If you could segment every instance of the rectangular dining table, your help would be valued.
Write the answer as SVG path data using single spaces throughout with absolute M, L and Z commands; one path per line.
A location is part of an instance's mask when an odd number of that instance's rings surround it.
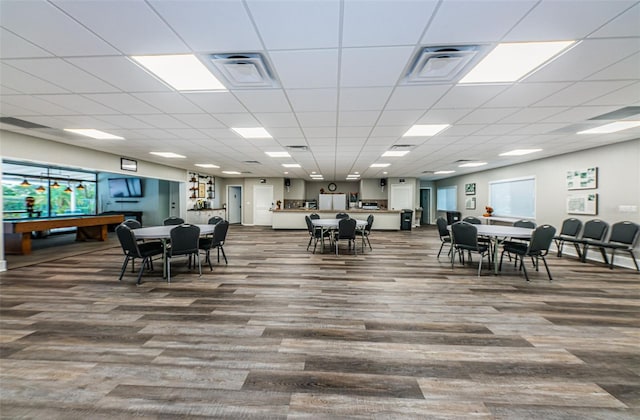
M 530 239 L 533 233 L 533 229 L 510 226 L 494 225 L 487 225 L 482 224 L 478 225 L 474 225 L 477 229 L 477 235 L 487 237 L 492 241 L 494 249 L 494 274 L 498 275 L 498 265 L 496 264 L 498 257 L 498 249 L 499 245 L 509 238 L 526 239 Z M 451 224 L 446 228 L 451 232 Z M 454 258 L 454 254 L 452 251 L 452 259 Z M 455 238 L 453 238 L 453 242 L 455 243 Z
M 132 231 L 137 239 L 157 239 L 161 240 L 163 247 L 162 264 L 163 262 L 163 278 L 167 278 L 166 256 L 167 242 L 170 238 L 170 233 L 172 229 L 176 227 L 176 225 L 170 225 L 168 226 L 155 226 L 139 228 Z M 197 225 L 200 229 L 200 234 L 201 236 L 213 234 L 216 225 L 204 224 L 199 224 Z
M 319 226 L 322 230 L 322 235 L 324 235 L 325 231 L 335 230 L 338 229 L 340 219 L 334 218 L 330 219 L 329 218 L 325 219 L 312 219 L 311 221 L 314 228 Z M 362 230 L 366 227 L 368 222 L 363 220 L 356 219 L 356 229 Z M 324 252 L 324 242 L 322 242 L 321 247 L 321 251 Z M 364 247 L 364 235 L 362 239 L 363 243 L 363 249 Z

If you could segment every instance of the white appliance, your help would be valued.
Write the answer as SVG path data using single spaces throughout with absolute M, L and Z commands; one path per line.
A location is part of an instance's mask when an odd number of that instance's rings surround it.
M 346 210 L 346 194 L 319 194 L 319 206 L 318 210 Z

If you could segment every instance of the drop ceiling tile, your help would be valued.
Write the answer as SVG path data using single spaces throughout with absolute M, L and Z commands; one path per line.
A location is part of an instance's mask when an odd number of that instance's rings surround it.
M 591 101 L 586 102 L 584 105 L 613 105 L 621 107 L 627 105 L 637 104 L 640 100 L 640 82 L 637 82 L 599 97 Z
M 180 139 L 190 140 L 197 139 L 205 139 L 209 136 L 196 129 L 189 129 L 168 129 L 167 131 L 175 136 Z
M 473 111 L 472 109 L 464 108 L 454 108 L 444 109 L 436 108 L 430 110 L 417 121 L 416 124 L 454 124 L 464 117 L 464 116 Z
M 537 2 L 532 0 L 508 2 L 502 1 L 468 1 L 449 1 L 443 2 L 437 11 L 434 20 L 429 26 L 422 39 L 422 45 L 449 45 L 457 43 L 471 44 L 493 42 L 499 41 L 511 29 L 512 25 L 524 16 Z
M 566 123 L 539 123 L 526 126 L 521 129 L 514 130 L 511 134 L 514 135 L 543 135 L 551 133 L 566 126 Z
M 340 139 L 346 137 L 362 137 L 367 138 L 371 130 L 371 126 L 339 126 L 338 131 L 337 138 Z
M 286 112 L 274 113 L 268 113 L 255 113 L 254 116 L 260 123 L 264 127 L 268 128 L 281 127 L 298 127 L 298 122 L 293 113 Z
M 334 113 L 337 109 L 337 89 L 288 89 L 286 92 L 294 112 L 333 111 Z
M 161 113 L 159 109 L 152 106 L 140 100 L 132 95 L 124 93 L 108 93 L 104 94 L 85 94 L 84 97 L 100 103 L 123 114 L 156 114 Z
M 543 83 L 530 83 L 526 82 L 516 84 L 508 88 L 483 105 L 490 107 L 526 107 L 531 105 L 562 90 L 571 85 L 571 83 L 565 82 Z
M 202 110 L 191 102 L 184 96 L 176 92 L 163 92 L 161 93 L 134 93 L 133 96 L 166 113 L 179 114 L 190 114 L 203 112 Z
M 153 115 L 147 114 L 139 114 L 137 115 L 131 115 L 135 118 L 147 123 L 156 128 L 165 129 L 185 128 L 189 128 L 187 125 L 181 122 L 169 115 L 163 114 L 157 114 Z
M 526 107 L 521 109 L 513 114 L 506 117 L 499 122 L 502 124 L 529 124 L 544 120 L 551 116 L 565 111 L 568 107 Z
M 344 4 L 344 18 L 342 38 L 342 47 L 349 47 L 405 45 L 412 45 L 418 42 L 427 23 L 437 4 L 436 1 L 421 2 L 411 1 L 395 1 L 391 2 L 375 1 L 347 0 Z
M 232 92 L 241 103 L 251 112 L 278 113 L 291 112 L 291 108 L 283 90 L 279 89 L 271 89 L 267 90 L 237 90 Z
M 414 109 L 421 109 L 426 110 L 432 107 L 453 85 L 443 85 L 417 86 L 400 86 L 395 89 L 386 107 L 389 110 Z
M 21 95 L 3 97 L 3 102 L 22 108 L 29 110 L 32 113 L 36 115 L 44 115 L 48 116 L 57 115 L 75 115 L 77 112 L 68 109 L 37 98 L 33 96 Z
M 593 29 L 603 25 L 633 4 L 629 1 L 591 0 L 587 2 L 580 2 L 579 7 L 575 1 L 545 1 L 538 3 L 534 9 L 521 20 L 515 28 L 508 33 L 504 40 L 509 42 L 524 41 L 552 41 L 578 39 L 586 37 Z
M 586 80 L 618 80 L 622 79 L 631 80 L 637 79 L 640 72 L 640 53 L 636 53 L 593 74 L 586 78 Z M 638 40 L 640 44 L 640 37 Z
M 301 129 L 297 127 L 269 127 L 268 130 L 273 137 L 277 139 L 281 139 L 287 144 L 304 145 L 305 142 L 303 133 Z
M 118 89 L 62 60 L 57 58 L 43 58 L 41 59 L 33 59 L 5 60 L 6 63 L 21 70 L 41 79 L 46 80 L 64 89 L 77 93 L 86 93 L 113 92 L 118 91 Z
M 457 122 L 463 124 L 491 124 L 501 120 L 509 115 L 514 113 L 515 109 L 513 108 L 481 108 L 471 112 Z
M 54 54 L 67 56 L 119 54 L 116 50 L 93 33 L 49 3 L 44 1 L 3 1 L 1 5 L 0 24 L 3 28 L 7 29 L 38 47 Z
M 483 124 L 467 124 L 463 125 L 461 124 L 457 124 L 450 127 L 438 136 L 454 137 L 459 136 L 468 136 L 473 134 L 477 131 L 482 129 L 487 126 Z
M 403 71 L 411 57 L 413 52 L 413 47 L 380 47 L 376 48 L 351 48 L 342 50 L 340 85 L 344 87 L 385 86 L 394 86 L 402 75 Z
M 15 105 L 9 103 L 4 100 L 8 96 L 4 95 L 0 100 L 0 109 L 2 112 L 2 116 L 9 116 L 16 117 L 28 115 L 32 114 L 35 112 L 25 108 Z
M 405 125 L 401 126 L 375 126 L 371 133 L 371 137 L 394 137 L 398 138 L 406 132 L 409 127 Z
M 138 2 L 123 0 L 97 0 L 88 2 L 72 0 L 55 0 L 55 4 L 86 27 L 123 53 L 129 55 L 189 53 L 191 51 L 173 31 L 154 11 L 146 2 Z
M 636 3 L 635 6 L 628 9 L 622 14 L 618 16 L 590 35 L 592 37 L 617 37 L 638 36 L 638 24 L 640 21 L 640 3 Z
M 588 106 L 584 106 L 580 107 L 574 107 L 553 115 L 543 121 L 547 123 L 552 123 L 556 122 L 569 124 L 575 121 L 589 120 L 591 118 L 616 110 L 616 107 Z
M 149 129 L 154 128 L 150 125 L 138 119 L 132 117 L 128 115 L 104 115 L 96 117 L 108 123 L 123 129 Z
M 467 107 L 477 107 L 492 99 L 508 87 L 504 85 L 458 85 L 449 90 L 436 104 L 436 108 L 456 108 L 459 104 L 463 104 Z
M 249 0 L 247 3 L 256 25 L 265 44 L 268 49 L 334 48 L 338 46 L 340 2 L 336 0 L 310 1 L 299 2 L 283 1 Z
M 405 125 L 408 129 L 411 125 L 415 124 L 418 119 L 424 114 L 424 110 L 405 110 L 399 111 L 389 110 L 382 113 L 377 123 L 378 126 L 396 126 Z
M 221 1 L 183 0 L 177 1 L 153 0 L 149 2 L 152 7 L 189 46 L 193 51 L 226 52 L 254 52 L 264 49 L 242 2 L 228 1 Z
M 308 141 L 311 141 L 311 138 L 316 137 L 325 137 L 323 138 L 331 137 L 335 138 L 336 129 L 335 126 L 327 126 L 325 127 L 302 127 L 303 132 Z
M 230 127 L 256 127 L 261 125 L 258 122 L 251 114 L 245 113 L 213 113 L 216 119 L 217 119 L 227 126 Z
M 219 121 L 210 115 L 208 114 L 176 114 L 175 118 L 181 121 L 191 127 L 196 129 L 209 128 L 224 128 L 225 126 Z
M 515 130 L 523 128 L 526 124 L 505 124 L 502 123 L 498 124 L 494 124 L 486 126 L 476 131 L 474 135 L 476 134 L 480 136 L 490 136 L 503 135 L 511 132 Z
M 339 127 L 370 127 L 375 124 L 377 120 L 380 115 L 380 111 L 346 111 L 339 113 L 339 119 L 338 121 Z
M 536 103 L 535 106 L 576 106 L 595 99 L 608 93 L 622 88 L 632 83 L 628 81 L 592 81 L 588 82 L 580 82 L 560 91 L 553 95 Z
M 4 86 L 18 91 L 22 93 L 33 94 L 66 93 L 70 92 L 69 91 L 42 79 L 31 75 L 23 71 L 2 63 L 0 66 L 0 83 Z
M 190 101 L 201 108 L 200 112 L 202 111 L 213 114 L 217 117 L 217 113 L 233 113 L 246 112 L 246 108 L 229 92 L 200 92 L 196 93 L 183 93 L 182 95 Z
M 113 109 L 79 95 L 63 94 L 59 94 L 55 95 L 36 95 L 35 98 L 52 103 L 81 114 L 115 114 L 120 113 Z
M 96 77 L 124 91 L 143 92 L 168 92 L 173 90 L 129 59 L 123 56 L 113 56 L 111 57 L 92 57 L 70 58 L 66 60 L 75 66 L 82 69 Z
M 342 111 L 356 111 L 381 110 L 387 101 L 392 91 L 392 87 L 372 87 L 368 88 L 340 88 L 339 109 Z
M 271 60 L 274 65 L 274 69 L 283 87 L 287 89 L 300 88 L 320 88 L 327 87 L 332 88 L 337 85 L 338 63 L 338 51 L 334 49 L 327 50 L 293 51 L 278 51 L 270 53 Z
M 334 131 L 336 126 L 337 118 L 337 112 L 300 112 L 295 114 L 306 133 L 306 127 L 334 127 Z M 335 130 L 334 133 L 335 136 Z
M 49 57 L 53 55 L 41 48 L 22 38 L 3 28 L 0 28 L 0 58 L 4 59 L 7 58 L 28 58 Z

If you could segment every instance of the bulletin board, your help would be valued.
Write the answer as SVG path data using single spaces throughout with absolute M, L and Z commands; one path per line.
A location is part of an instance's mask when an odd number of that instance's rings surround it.
M 567 171 L 566 178 L 567 188 L 568 190 L 589 189 L 593 189 L 597 188 L 597 176 L 598 174 L 597 167 L 588 168 L 579 170 L 573 170 Z
M 566 209 L 568 214 L 597 215 L 598 207 L 598 194 L 592 193 L 586 194 L 570 194 L 567 198 Z

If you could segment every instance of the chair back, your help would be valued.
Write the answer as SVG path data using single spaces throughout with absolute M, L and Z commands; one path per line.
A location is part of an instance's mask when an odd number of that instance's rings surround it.
M 540 255 L 546 255 L 553 241 L 556 231 L 555 227 L 545 224 L 538 227 L 533 231 L 528 248 L 527 255 L 533 255 L 531 256 Z
M 436 223 L 438 230 L 440 238 L 443 238 L 451 236 L 447 228 L 447 223 L 446 219 L 443 218 L 445 217 L 439 217 L 436 219 Z
M 365 227 L 365 232 L 369 232 L 371 231 L 374 220 L 374 215 L 370 214 L 367 218 L 367 224 Z
M 171 246 L 169 249 L 169 255 L 182 255 L 196 253 L 198 252 L 199 246 L 200 229 L 197 225 L 181 224 L 171 229 L 170 234 Z
M 468 216 L 463 219 L 463 221 L 464 221 L 471 224 L 478 224 L 476 225 L 482 224 L 482 222 L 479 218 L 472 216 Z
M 309 215 L 310 219 L 314 220 L 315 219 L 320 219 L 320 215 L 315 213 L 313 213 Z
M 131 229 L 138 229 L 142 227 L 141 223 L 135 219 L 126 219 L 121 223 L 127 226 Z
M 184 219 L 178 217 L 172 216 L 171 216 L 163 220 L 163 225 L 167 226 L 172 225 L 180 225 L 185 223 Z
M 335 217 L 337 219 L 348 219 L 350 217 L 347 213 L 341 212 L 342 213 L 337 213 Z
M 224 245 L 229 227 L 229 222 L 225 220 L 217 224 L 214 230 L 213 237 L 213 241 L 212 246 L 217 246 Z
M 531 229 L 535 229 L 537 225 L 536 224 L 535 222 L 522 219 L 524 220 L 519 220 L 514 222 L 513 225 L 515 227 L 527 228 Z
M 574 238 L 578 236 L 582 228 L 582 221 L 576 218 L 568 218 L 563 221 L 560 234 L 561 236 L 574 237 Z
M 225 220 L 222 217 L 218 216 L 214 216 L 210 218 L 209 217 L 207 224 L 214 225 L 216 225 L 220 223 Z
M 462 221 L 451 224 L 451 230 L 453 241 L 456 246 L 461 248 L 474 250 L 478 249 L 478 243 L 477 230 L 476 226 L 467 222 Z
M 349 218 L 344 218 L 339 221 L 338 226 L 338 236 L 337 234 L 338 239 L 356 239 L 356 232 L 357 220 Z
M 115 231 L 123 251 L 127 256 L 142 258 L 135 236 L 131 228 L 126 225 L 127 224 L 122 223 L 115 228 Z
M 305 220 L 307 227 L 309 233 L 312 234 L 314 231 L 314 227 L 311 220 L 311 217 L 307 215 L 305 215 Z
M 628 221 L 621 221 L 623 222 L 618 222 L 612 225 L 610 239 L 609 237 L 609 242 L 614 242 L 623 244 L 631 246 L 635 244 L 640 233 L 640 226 L 632 222 Z
M 584 228 L 582 236 L 582 239 L 587 239 L 597 241 L 604 241 L 607 232 L 609 227 L 608 223 L 603 221 L 599 219 L 593 219 L 588 221 L 584 224 Z

